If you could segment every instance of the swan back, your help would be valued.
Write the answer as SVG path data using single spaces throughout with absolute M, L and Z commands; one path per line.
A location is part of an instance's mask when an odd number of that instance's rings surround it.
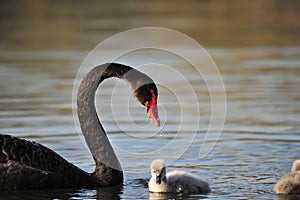
M 166 173 L 166 168 L 165 164 L 163 160 L 156 160 L 151 163 L 151 173 L 152 175 L 148 185 L 149 187 L 149 191 L 152 192 L 161 192 L 184 193 L 208 193 L 211 191 L 209 185 L 206 181 L 199 178 L 187 172 L 181 171 L 173 171 Z
M 294 162 L 290 173 L 285 174 L 284 176 L 280 178 L 274 187 L 274 192 L 278 194 L 300 194 L 300 160 L 299 160 L 294 161 Z
M 93 177 L 89 176 L 89 174 L 69 163 L 59 155 L 50 149 L 35 142 L 32 142 L 8 135 L 0 134 L 0 189 L 5 189 L 36 188 L 51 188 L 60 187 L 81 186 L 86 184 L 86 181 L 91 181 Z

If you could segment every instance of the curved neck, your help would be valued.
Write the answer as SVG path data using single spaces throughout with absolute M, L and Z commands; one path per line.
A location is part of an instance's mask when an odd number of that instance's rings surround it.
M 145 75 L 135 70 L 128 66 L 114 63 L 109 63 L 98 66 L 92 69 L 83 79 L 79 87 L 77 98 L 77 102 L 78 116 L 83 135 L 96 163 L 96 168 L 93 174 L 101 185 L 109 185 L 121 183 L 123 182 L 123 175 L 121 165 L 109 141 L 96 113 L 95 102 L 95 94 L 99 84 L 106 79 L 112 77 L 117 77 L 126 81 L 132 90 L 136 90 L 137 84 L 134 84 L 138 77 L 144 77 Z M 134 75 L 129 77 L 128 74 Z

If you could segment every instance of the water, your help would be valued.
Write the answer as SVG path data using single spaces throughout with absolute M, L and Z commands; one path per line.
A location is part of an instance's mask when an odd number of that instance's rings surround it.
M 192 1 L 188 3 L 178 2 L 172 6 L 161 2 L 148 3 L 142 2 L 111 4 L 94 2 L 93 6 L 81 2 L 71 3 L 67 1 L 63 3 L 43 1 L 26 3 L 10 1 L 1 3 L 0 34 L 1 38 L 0 51 L 0 132 L 10 134 L 38 142 L 54 150 L 71 162 L 85 170 L 93 171 L 92 158 L 79 137 L 77 127 L 73 120 L 72 103 L 73 84 L 80 64 L 93 47 L 106 38 L 120 31 L 140 26 L 159 26 L 173 28 L 191 36 L 206 48 L 218 66 L 225 84 L 227 99 L 227 113 L 224 127 L 220 138 L 213 128 L 209 134 L 205 135 L 210 117 L 210 98 L 204 80 L 193 79 L 193 72 L 189 67 L 175 60 L 165 60 L 155 57 L 158 63 L 163 62 L 183 70 L 197 93 L 201 115 L 201 119 L 196 138 L 189 126 L 195 119 L 195 106 L 192 102 L 181 106 L 186 113 L 182 131 L 176 135 L 181 120 L 178 111 L 179 103 L 168 89 L 160 86 L 159 107 L 164 126 L 161 130 L 154 127 L 148 119 L 144 108 L 134 101 L 126 87 L 115 80 L 105 82 L 98 91 L 97 106 L 102 121 L 121 161 L 126 176 L 123 187 L 101 188 L 93 190 L 77 189 L 1 191 L 0 198 L 24 199 L 24 195 L 35 199 L 224 199 L 296 199 L 300 197 L 274 195 L 272 189 L 277 179 L 289 171 L 293 160 L 299 159 L 300 139 L 300 104 L 300 51 L 299 3 L 292 1 L 285 3 L 279 1 L 246 3 L 204 2 L 200 3 Z M 147 183 L 150 177 L 149 166 L 154 157 L 141 154 L 147 152 L 155 152 L 158 158 L 164 158 L 169 164 L 169 170 L 178 169 L 187 171 L 205 178 L 211 185 L 212 193 L 205 195 L 150 194 L 147 189 Z M 160 82 L 168 83 L 170 88 L 177 88 L 176 95 L 189 97 L 184 87 L 174 78 L 166 76 Z M 167 155 L 160 149 L 172 141 L 177 141 L 177 146 L 169 148 Z M 174 155 L 175 149 L 184 149 L 191 139 L 195 139 L 181 155 Z M 113 98 L 114 105 L 110 108 L 110 100 L 112 92 L 118 98 Z M 140 57 L 132 57 L 127 62 L 139 62 Z M 150 75 L 155 77 L 155 70 L 149 70 Z M 207 153 L 202 158 L 200 149 Z M 145 57 L 155 55 L 148 52 Z

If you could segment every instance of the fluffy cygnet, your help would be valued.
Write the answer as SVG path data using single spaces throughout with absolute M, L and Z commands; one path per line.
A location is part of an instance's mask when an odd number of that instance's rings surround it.
M 151 174 L 152 176 L 148 184 L 149 190 L 151 192 L 160 192 L 183 193 L 208 193 L 211 191 L 209 185 L 206 181 L 194 176 L 191 174 L 187 172 L 181 171 L 173 171 L 166 173 L 166 168 L 165 164 L 163 160 L 157 159 L 159 160 L 154 160 L 151 164 Z
M 300 194 L 300 160 L 298 160 L 294 161 L 294 162 L 291 170 L 292 171 L 286 174 L 278 180 L 277 184 L 274 187 L 274 192 L 278 194 Z

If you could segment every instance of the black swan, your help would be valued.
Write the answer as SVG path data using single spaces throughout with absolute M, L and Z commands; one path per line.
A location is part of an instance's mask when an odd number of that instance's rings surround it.
M 0 189 L 42 188 L 92 188 L 106 186 L 118 185 L 123 183 L 123 174 L 121 166 L 115 153 L 98 118 L 95 107 L 95 93 L 100 83 L 106 79 L 112 77 L 116 77 L 125 81 L 132 91 L 132 95 L 143 105 L 146 107 L 148 115 L 152 118 L 156 126 L 160 125 L 157 108 L 157 104 L 158 90 L 152 79 L 146 75 L 128 66 L 115 63 L 108 63 L 94 67 L 83 79 L 79 87 L 77 97 L 77 108 L 78 116 L 82 132 L 95 162 L 95 169 L 93 173 L 88 173 L 68 162 L 58 154 L 46 147 L 40 144 L 4 134 L 0 134 Z
M 209 185 L 206 181 L 187 172 L 181 171 L 173 171 L 166 173 L 166 166 L 163 160 L 159 159 L 152 161 L 150 168 L 151 166 L 151 174 L 152 176 L 148 184 L 149 190 L 150 192 L 165 193 L 165 192 L 172 193 L 191 193 L 200 194 L 212 192 Z
M 300 160 L 295 160 L 292 166 L 291 172 L 288 173 L 281 177 L 276 184 L 273 189 L 275 193 L 280 194 L 300 194 Z

